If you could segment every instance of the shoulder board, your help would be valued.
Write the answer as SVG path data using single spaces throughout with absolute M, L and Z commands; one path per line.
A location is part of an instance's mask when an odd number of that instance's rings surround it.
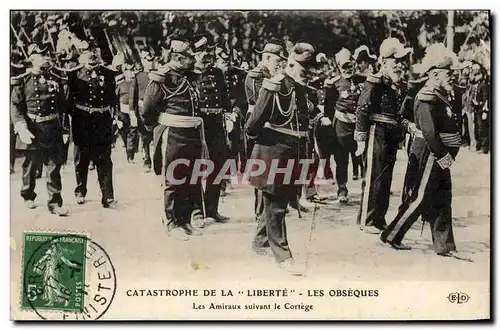
M 162 83 L 165 81 L 165 73 L 164 73 L 157 71 L 152 71 L 150 72 L 149 72 L 148 76 L 151 81 Z
M 124 74 L 119 74 L 115 76 L 115 82 L 118 83 L 124 80 Z
M 422 88 L 418 93 L 416 97 L 418 100 L 426 102 L 432 102 L 437 100 L 437 97 L 434 91 L 435 90 L 433 90 L 426 88 Z
M 10 80 L 11 85 L 16 86 L 16 85 L 20 85 L 22 80 L 30 74 L 30 72 L 26 72 L 22 74 L 14 77 L 11 77 Z
M 51 70 L 50 73 L 57 78 L 63 80 L 67 80 L 67 77 L 65 77 L 61 75 L 58 73 L 54 72 L 54 70 Z
M 375 74 L 372 74 L 367 76 L 366 81 L 377 84 L 382 82 L 382 75 L 379 73 Z
M 80 69 L 85 65 L 82 64 L 78 64 L 78 65 L 72 68 L 66 69 L 68 68 L 62 68 L 55 66 L 53 68 L 59 71 L 66 72 L 72 72 L 76 71 Z
M 263 77 L 263 73 L 261 69 L 257 67 L 249 71 L 248 72 L 248 76 L 252 78 L 259 78 Z
M 280 91 L 281 87 L 281 82 L 284 78 L 284 76 L 283 74 L 279 74 L 271 78 L 265 78 L 263 81 L 262 88 L 264 88 L 271 91 Z
M 318 89 L 312 86 L 308 85 L 306 87 L 310 90 L 314 92 L 318 90 Z

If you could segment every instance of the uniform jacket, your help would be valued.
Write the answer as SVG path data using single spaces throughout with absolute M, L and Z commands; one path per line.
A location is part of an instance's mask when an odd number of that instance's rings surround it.
M 264 66 L 259 65 L 249 71 L 245 79 L 245 91 L 247 99 L 248 105 L 253 106 L 255 105 L 259 94 L 260 89 L 262 85 L 264 78 L 270 78 L 271 76 L 268 70 Z
M 75 144 L 80 146 L 109 145 L 113 142 L 113 132 L 112 125 L 114 114 L 119 105 L 119 101 L 116 92 L 116 87 L 115 80 L 116 72 L 102 66 L 98 66 L 94 68 L 89 68 L 85 66 L 78 66 L 73 70 L 68 72 L 68 80 L 69 100 L 71 105 L 72 115 L 72 125 L 73 139 Z M 106 111 L 89 113 L 89 112 L 81 109 L 78 107 L 97 108 L 110 108 Z
M 154 71 L 149 73 L 150 80 L 146 88 L 144 95 L 144 105 L 139 110 L 140 117 L 146 128 L 153 131 L 153 167 L 156 174 L 160 174 L 163 162 L 161 150 L 162 138 L 164 132 L 167 126 L 158 123 L 158 118 L 161 113 L 191 117 L 193 116 L 200 117 L 198 91 L 196 87 L 195 76 L 188 73 L 182 73 L 166 68 L 161 71 Z M 169 138 L 172 142 L 171 148 L 175 149 L 188 144 L 201 146 L 202 142 L 201 135 L 199 129 L 170 127 L 169 132 Z M 169 151 L 175 154 L 174 150 Z
M 51 71 L 36 73 L 29 71 L 19 76 L 11 78 L 12 93 L 11 94 L 11 120 L 17 132 L 21 126 L 26 126 L 35 137 L 33 141 L 30 145 L 24 144 L 17 136 L 16 145 L 16 149 L 27 150 L 32 150 L 58 148 L 62 145 L 62 138 L 64 117 L 67 109 L 66 97 L 64 93 L 63 81 L 63 77 Z M 49 118 L 50 115 L 57 115 L 55 119 L 44 121 L 39 121 L 44 117 Z
M 355 83 L 353 78 L 349 79 L 339 76 L 337 76 L 331 79 L 327 79 L 325 82 L 327 90 L 325 102 L 325 114 L 333 123 L 336 112 L 339 119 L 340 120 L 347 123 L 355 123 L 356 118 L 355 115 L 356 104 L 361 91 L 361 86 Z
M 355 140 L 360 141 L 366 141 L 368 137 L 368 132 L 372 122 L 376 122 L 385 123 L 387 127 L 399 129 L 401 124 L 400 115 L 400 108 L 402 101 L 401 95 L 399 89 L 387 79 L 379 74 L 369 76 L 366 80 L 358 100 L 356 112 Z
M 452 106 L 447 96 L 439 90 L 424 86 L 419 92 L 415 99 L 415 122 L 417 127 L 421 132 L 430 150 L 438 160 L 444 157 L 449 153 L 455 158 L 461 143 L 460 138 L 459 128 L 457 124 L 457 115 L 452 110 Z
M 261 160 L 266 164 L 266 170 L 262 175 L 250 178 L 250 184 L 273 194 L 277 186 L 286 185 L 283 181 L 283 175 L 278 174 L 273 182 L 268 182 L 269 171 L 272 160 L 277 160 L 280 168 L 285 167 L 289 159 L 297 160 L 301 156 L 300 143 L 307 138 L 301 138 L 280 132 L 265 126 L 281 127 L 297 132 L 304 132 L 307 137 L 310 120 L 317 122 L 323 116 L 318 108 L 311 106 L 312 102 L 308 98 L 308 87 L 299 84 L 286 74 L 280 74 L 272 78 L 264 80 L 254 111 L 250 115 L 245 125 L 246 135 L 255 141 L 251 158 Z M 292 174 L 292 182 L 300 175 L 297 165 Z
M 142 107 L 147 86 L 149 82 L 148 72 L 141 71 L 132 79 L 130 87 L 130 94 L 131 96 L 129 106 L 131 110 L 137 115 L 139 114 L 139 107 Z

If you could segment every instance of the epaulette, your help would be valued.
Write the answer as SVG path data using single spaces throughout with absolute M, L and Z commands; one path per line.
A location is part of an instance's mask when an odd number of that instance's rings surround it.
M 422 88 L 418 93 L 416 97 L 418 100 L 426 102 L 432 102 L 437 100 L 437 97 L 434 91 L 434 90 L 427 88 Z
M 67 77 L 62 76 L 56 73 L 52 70 L 51 70 L 50 74 L 51 72 L 51 74 L 59 79 L 63 80 L 67 80 Z
M 125 80 L 125 78 L 124 74 L 119 74 L 115 76 L 115 84 L 119 84 Z
M 53 68 L 60 71 L 65 72 L 72 72 L 76 71 L 80 69 L 85 65 L 82 64 L 78 64 L 78 65 L 72 68 L 66 69 L 68 68 L 62 68 L 55 66 Z
M 23 78 L 27 77 L 30 73 L 28 70 L 27 72 L 26 72 L 14 77 L 11 77 L 10 80 L 11 85 L 15 86 L 20 85 Z
M 381 73 L 378 73 L 374 74 L 368 75 L 366 81 L 377 84 L 382 82 L 382 75 Z
M 262 88 L 264 88 L 271 91 L 280 91 L 281 87 L 281 82 L 284 78 L 284 75 L 282 74 L 278 74 L 270 78 L 265 78 L 263 81 Z
M 329 79 L 326 79 L 324 83 L 325 87 L 329 87 L 333 86 L 334 83 L 340 80 L 341 76 L 339 75 L 336 76 Z
M 162 83 L 164 82 L 166 77 L 165 78 L 165 73 L 164 73 L 157 71 L 150 71 L 148 74 L 149 79 L 152 81 Z
M 308 89 L 309 89 L 314 92 L 316 92 L 318 89 L 312 86 L 308 85 L 307 84 Z
M 248 72 L 248 76 L 252 78 L 260 78 L 264 77 L 264 75 L 262 69 L 258 67 L 257 67 L 255 68 L 254 68 L 249 71 Z

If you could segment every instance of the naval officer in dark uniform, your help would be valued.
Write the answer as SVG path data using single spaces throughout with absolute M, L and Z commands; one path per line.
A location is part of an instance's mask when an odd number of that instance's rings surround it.
M 264 79 L 267 79 L 281 72 L 287 59 L 287 52 L 285 43 L 281 40 L 277 39 L 273 39 L 267 43 L 261 51 L 256 51 L 262 55 L 261 62 L 254 68 L 249 71 L 245 79 L 245 92 L 248 104 L 248 109 L 245 120 L 245 123 L 253 111 L 258 98 L 261 87 Z M 258 221 L 263 210 L 262 194 L 256 187 L 254 191 L 255 200 L 254 207 L 256 220 Z M 254 141 L 245 134 L 247 155 L 249 158 L 251 155 Z M 264 242 L 258 244 L 260 247 L 268 244 Z M 264 226 L 262 230 L 266 230 Z
M 32 64 L 32 68 L 25 73 L 11 79 L 12 88 L 11 99 L 11 118 L 17 138 L 16 143 L 16 149 L 23 151 L 25 157 L 22 167 L 22 183 L 21 194 L 27 208 L 32 209 L 36 207 L 35 200 L 36 196 L 35 189 L 37 170 L 43 163 L 46 167 L 47 175 L 47 187 L 49 199 L 47 203 L 49 212 L 63 216 L 69 212 L 63 205 L 63 200 L 61 194 L 62 185 L 60 171 L 63 161 L 64 148 L 63 137 L 63 124 L 67 105 L 61 77 L 51 70 L 53 63 L 47 48 L 42 48 L 37 45 L 33 44 L 28 48 L 29 60 Z
M 429 78 L 422 89 L 418 93 L 415 99 L 415 122 L 417 130 L 411 149 L 405 182 L 406 189 L 410 191 L 400 206 L 397 216 L 383 232 L 380 239 L 397 250 L 405 250 L 411 248 L 402 244 L 402 240 L 407 232 L 421 215 L 422 220 L 430 224 L 434 249 L 438 255 L 447 256 L 452 256 L 456 250 L 452 227 L 452 185 L 450 169 L 454 162 L 461 144 L 460 128 L 458 124 L 458 114 L 452 110 L 451 95 L 453 91 L 452 78 L 452 70 L 457 63 L 457 56 L 442 44 L 435 44 L 428 47 L 426 54 L 422 62 Z
M 285 216 L 287 205 L 297 197 L 297 187 L 295 183 L 300 172 L 298 158 L 305 153 L 298 148 L 308 136 L 309 121 L 318 122 L 323 115 L 316 106 L 311 112 L 308 106 L 308 89 L 305 78 L 307 70 L 314 62 L 314 47 L 306 43 L 297 43 L 289 57 L 283 74 L 279 74 L 269 79 L 264 79 L 255 107 L 249 117 L 245 127 L 247 135 L 255 142 L 249 164 L 254 160 L 260 160 L 267 166 L 261 175 L 250 177 L 250 183 L 263 192 L 264 210 L 258 225 L 253 245 L 254 250 L 261 253 L 266 252 L 265 248 L 256 248 L 255 241 L 262 242 L 267 241 L 278 265 L 293 274 L 297 273 L 287 239 Z M 280 169 L 285 168 L 289 160 L 295 161 L 294 166 L 291 170 L 290 181 L 286 180 L 287 175 L 276 174 L 271 165 L 277 161 Z M 263 226 L 266 230 L 262 231 Z
M 197 78 L 196 84 L 198 85 L 199 97 L 200 114 L 204 122 L 205 136 L 208 137 L 207 143 L 210 159 L 214 165 L 214 170 L 207 176 L 204 196 L 206 216 L 218 222 L 224 222 L 229 220 L 229 218 L 221 215 L 218 210 L 221 191 L 222 182 L 217 182 L 217 177 L 229 155 L 229 148 L 227 141 L 225 122 L 225 114 L 230 112 L 230 102 L 225 79 L 224 74 L 221 69 L 215 66 L 215 51 L 216 45 L 212 42 L 208 36 L 201 36 L 195 43 L 196 60 Z
M 199 93 L 196 87 L 193 69 L 195 63 L 193 45 L 184 38 L 174 36 L 169 45 L 170 60 L 163 68 L 149 73 L 150 80 L 144 95 L 144 106 L 139 108 L 141 120 L 147 130 L 153 132 L 153 168 L 156 175 L 161 176 L 163 187 L 163 222 L 172 237 L 181 240 L 188 240 L 190 235 L 200 235 L 201 231 L 197 228 L 193 227 L 191 223 L 203 221 L 203 213 L 202 188 L 200 180 L 191 180 L 195 161 L 208 158 L 208 151 L 204 133 L 203 120 L 200 116 L 199 105 Z
M 379 72 L 367 78 L 358 100 L 356 115 L 356 123 L 354 135 L 357 145 L 356 155 L 361 155 L 365 152 L 366 174 L 362 184 L 362 191 L 361 204 L 357 220 L 363 230 L 368 233 L 379 234 L 386 226 L 386 213 L 388 209 L 393 172 L 397 151 L 402 138 L 401 121 L 399 117 L 399 111 L 402 100 L 400 84 L 407 68 L 407 55 L 413 50 L 403 46 L 397 38 L 388 38 L 381 43 L 380 50 L 380 56 L 381 68 Z
M 88 48 L 80 56 L 80 65 L 68 72 L 68 88 L 72 111 L 72 130 L 74 145 L 74 157 L 76 176 L 75 198 L 78 204 L 84 204 L 87 193 L 87 187 L 89 164 L 91 160 L 97 169 L 97 174 L 101 192 L 101 203 L 104 208 L 115 208 L 117 203 L 114 196 L 113 181 L 113 164 L 111 158 L 112 143 L 114 139 L 113 128 L 113 122 L 118 103 L 115 81 L 116 72 L 102 65 L 95 42 L 90 40 Z

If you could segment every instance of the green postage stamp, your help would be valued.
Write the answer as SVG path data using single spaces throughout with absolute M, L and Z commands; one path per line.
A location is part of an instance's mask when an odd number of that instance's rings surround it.
M 74 235 L 50 233 L 23 233 L 23 255 L 22 270 L 23 274 L 21 298 L 21 306 L 25 309 L 82 312 L 84 304 L 86 251 L 88 237 L 81 235 Z

